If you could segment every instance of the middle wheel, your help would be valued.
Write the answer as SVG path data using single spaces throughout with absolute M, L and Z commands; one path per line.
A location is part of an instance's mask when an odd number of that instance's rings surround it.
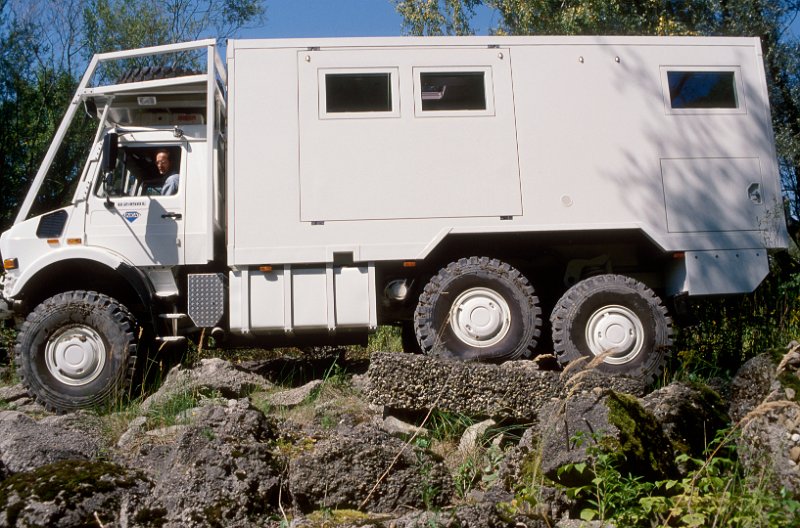
M 529 355 L 540 335 L 541 313 L 533 288 L 528 281 L 518 270 L 503 262 L 485 257 L 462 258 L 443 268 L 429 281 L 420 297 L 414 316 L 414 327 L 418 342 L 425 353 L 467 360 L 486 360 L 513 359 Z

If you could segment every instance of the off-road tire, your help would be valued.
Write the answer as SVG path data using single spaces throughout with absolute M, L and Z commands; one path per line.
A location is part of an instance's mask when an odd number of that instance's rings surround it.
M 112 298 L 96 292 L 79 290 L 58 294 L 44 301 L 30 313 L 19 331 L 15 348 L 15 361 L 17 372 L 30 394 L 48 410 L 60 413 L 101 406 L 125 393 L 132 376 L 136 360 L 136 321 L 127 308 Z M 93 373 L 81 379 L 79 374 L 59 370 L 63 364 L 67 369 L 74 367 L 68 363 L 93 354 L 81 354 L 81 345 L 85 350 L 96 351 L 97 366 L 93 368 Z M 85 344 L 97 341 L 97 348 Z
M 564 365 L 583 357 L 588 362 L 600 356 L 605 358 L 595 367 L 604 372 L 627 375 L 651 383 L 660 375 L 669 356 L 672 342 L 672 321 L 658 296 L 644 284 L 629 277 L 611 274 L 592 276 L 577 283 L 568 290 L 557 303 L 550 317 L 554 349 L 560 363 Z M 616 353 L 610 343 L 619 343 L 620 350 Z M 594 329 L 589 337 L 589 327 Z
M 541 331 L 541 311 L 538 300 L 530 283 L 518 270 L 499 260 L 475 256 L 461 259 L 448 265 L 431 278 L 423 290 L 414 314 L 414 328 L 419 345 L 424 353 L 465 360 L 486 360 L 495 361 L 529 356 L 535 346 Z M 489 308 L 508 316 L 508 321 L 494 324 L 495 335 L 485 333 L 485 341 L 479 342 L 479 338 L 471 339 L 466 333 L 473 320 L 470 315 L 460 318 L 456 314 L 471 310 L 479 324 L 482 317 L 478 312 L 489 313 Z

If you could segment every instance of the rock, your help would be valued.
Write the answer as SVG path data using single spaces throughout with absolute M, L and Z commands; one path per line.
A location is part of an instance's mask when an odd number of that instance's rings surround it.
M 607 375 L 594 369 L 577 371 L 568 376 L 556 371 L 542 370 L 548 361 L 510 361 L 500 364 L 472 363 L 420 355 L 377 352 L 372 355 L 363 392 L 372 403 L 388 407 L 413 411 L 426 411 L 431 408 L 474 416 L 483 416 L 533 421 L 537 419 L 540 409 L 552 399 L 576 392 L 589 391 L 596 387 L 613 388 L 619 392 L 641 395 L 645 393 L 645 385 L 637 379 Z
M 303 386 L 267 395 L 264 399 L 265 402 L 273 406 L 290 407 L 299 405 L 308 399 L 313 392 L 323 384 L 322 380 L 313 380 Z
M 5 387 L 0 387 L 0 400 L 7 402 L 7 409 L 23 412 L 40 414 L 47 414 L 46 409 L 32 398 L 30 396 L 25 387 L 21 384 Z
M 429 431 L 427 429 L 411 424 L 405 422 L 391 415 L 383 418 L 381 422 L 381 428 L 388 433 L 394 435 L 408 436 L 416 434 L 429 435 Z
M 587 392 L 599 387 L 612 390 L 619 393 L 630 394 L 636 396 L 641 396 L 645 394 L 647 385 L 641 380 L 625 376 L 613 376 L 595 369 L 584 369 L 586 370 L 565 371 L 561 378 L 565 379 L 564 384 L 564 394 L 567 395 L 582 392 Z
M 480 441 L 488 429 L 497 425 L 496 421 L 489 419 L 469 426 L 463 433 L 459 443 L 459 450 L 462 454 L 467 455 L 472 454 L 481 447 Z
M 800 430 L 800 406 L 797 402 L 778 401 L 776 402 L 766 402 L 749 413 L 742 421 L 741 433 L 737 441 L 739 459 L 749 475 L 755 477 L 755 481 L 767 486 L 775 492 L 779 492 L 784 487 L 796 500 L 800 499 L 800 466 L 793 462 L 793 456 L 798 455 L 797 444 L 792 439 L 792 435 Z
M 748 413 L 757 407 L 774 391 L 779 390 L 780 386 L 776 378 L 777 370 L 775 365 L 768 354 L 762 354 L 747 361 L 738 371 L 731 384 L 729 415 L 734 422 L 738 422 Z
M 141 502 L 150 491 L 150 484 L 142 474 L 109 462 L 95 462 L 75 460 L 67 460 L 41 466 L 30 472 L 18 473 L 0 483 L 0 526 L 39 526 L 71 528 L 78 526 L 125 526 L 143 521 Z
M 12 386 L 0 387 L 0 400 L 3 400 L 7 402 L 12 402 L 21 398 L 28 398 L 29 396 L 27 390 L 24 385 L 20 383 Z
M 677 454 L 682 453 L 697 457 L 701 457 L 709 444 L 715 437 L 717 432 L 726 426 L 729 420 L 725 410 L 725 404 L 717 393 L 706 387 L 678 382 L 674 382 L 645 396 L 641 401 L 644 408 L 652 413 L 671 442 Z
M 249 526 L 277 510 L 281 468 L 273 456 L 271 442 L 275 437 L 273 427 L 262 413 L 250 407 L 246 398 L 223 405 L 209 405 L 193 409 L 189 423 L 176 430 L 174 441 L 170 442 L 142 433 L 131 432 L 135 439 L 129 442 L 135 448 L 123 457 L 129 465 L 140 468 L 153 482 L 153 490 L 144 507 L 151 513 L 154 525 L 181 527 L 202 526 Z
M 257 390 L 266 390 L 272 387 L 271 383 L 261 376 L 238 368 L 229 362 L 218 358 L 200 360 L 200 365 L 193 368 L 175 367 L 168 374 L 159 390 L 144 401 L 141 407 L 143 413 L 148 412 L 151 408 L 167 401 L 176 394 L 187 392 L 206 394 L 216 393 L 225 398 L 241 398 Z
M 605 452 L 614 452 L 617 457 L 619 471 L 623 474 L 629 473 L 650 480 L 661 480 L 676 475 L 670 444 L 653 415 L 646 411 L 634 397 L 613 392 L 609 390 L 596 389 L 591 392 L 572 395 L 563 401 L 553 402 L 543 414 L 548 418 L 540 423 L 542 457 L 541 470 L 550 479 L 568 486 L 586 485 L 593 477 L 590 471 L 568 471 L 558 474 L 558 469 L 567 464 L 589 463 L 593 456 L 590 447 L 595 447 Z
M 55 417 L 38 422 L 26 415 L 16 411 L 0 411 L 0 461 L 9 473 L 16 473 L 30 471 L 45 465 L 67 460 L 89 460 L 95 457 L 106 448 L 105 443 L 91 416 L 86 413 L 77 413 L 68 417 Z
M 465 502 L 456 506 L 452 514 L 458 522 L 457 527 L 482 528 L 499 528 L 509 526 L 508 520 L 504 518 L 503 514 L 500 509 L 500 505 L 510 503 L 514 498 L 514 494 L 495 488 L 484 492 L 472 492 Z
M 555 524 L 555 528 L 615 528 L 616 525 L 608 521 L 588 521 L 573 519 L 564 519 Z
M 452 479 L 439 458 L 413 445 L 409 445 L 368 424 L 361 424 L 352 429 L 339 430 L 307 449 L 302 449 L 289 460 L 289 489 L 297 507 L 306 512 L 322 508 L 345 509 L 358 509 L 372 511 L 391 511 L 402 506 L 445 505 L 452 494 Z
M 510 417 L 529 420 L 535 419 L 541 406 L 562 391 L 558 372 L 541 371 L 533 361 L 511 361 L 499 365 L 463 362 L 419 355 L 378 352 L 372 355 L 368 374 L 369 382 L 365 388 L 365 394 L 372 403 L 394 408 L 416 411 L 425 411 L 432 408 L 475 416 Z

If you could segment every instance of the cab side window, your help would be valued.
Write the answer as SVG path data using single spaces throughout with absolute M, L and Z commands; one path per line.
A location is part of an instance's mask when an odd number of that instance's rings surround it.
M 94 194 L 99 197 L 105 197 L 107 192 L 109 197 L 138 196 L 154 196 L 161 195 L 166 176 L 159 173 L 156 163 L 157 152 L 164 149 L 119 147 L 118 160 L 115 169 L 108 177 L 104 186 L 103 177 L 99 178 Z M 176 171 L 180 166 L 180 148 L 175 147 L 166 149 L 170 156 L 171 165 Z

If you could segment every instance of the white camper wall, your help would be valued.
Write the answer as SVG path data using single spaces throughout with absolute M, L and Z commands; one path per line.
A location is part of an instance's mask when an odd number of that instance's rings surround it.
M 758 39 L 638 38 L 518 38 L 478 37 L 465 39 L 340 39 L 311 42 L 285 41 L 231 41 L 228 52 L 230 73 L 229 262 L 234 264 L 331 262 L 335 252 L 352 253 L 355 262 L 423 258 L 447 233 L 629 229 L 641 229 L 667 251 L 752 248 L 781 244 L 781 231 L 765 242 L 780 196 Z M 420 68 L 471 67 L 490 71 L 491 115 L 426 117 L 417 112 Z M 362 68 L 391 72 L 397 107 L 383 116 L 351 116 L 332 119 L 324 113 L 320 82 L 326 71 L 351 72 Z M 679 111 L 671 110 L 664 76 L 670 68 L 735 71 L 738 105 L 733 111 Z M 511 94 L 507 78 L 509 67 L 513 82 Z

